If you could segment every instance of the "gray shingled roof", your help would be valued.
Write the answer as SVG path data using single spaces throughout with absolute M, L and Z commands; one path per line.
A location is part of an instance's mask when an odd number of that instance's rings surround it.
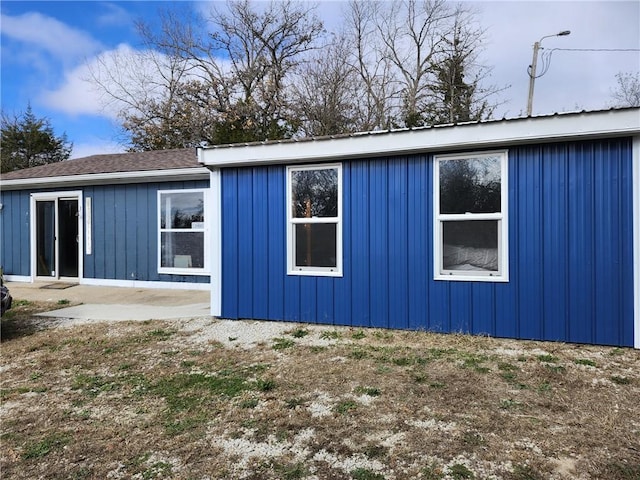
M 13 180 L 58 177 L 64 177 L 78 175 L 113 173 L 192 168 L 202 168 L 197 159 L 197 152 L 195 148 L 179 149 L 140 152 L 94 155 L 86 157 L 49 164 L 1 174 L 2 180 Z

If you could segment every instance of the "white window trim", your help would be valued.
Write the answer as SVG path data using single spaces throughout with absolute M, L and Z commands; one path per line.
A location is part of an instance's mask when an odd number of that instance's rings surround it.
M 288 166 L 286 172 L 286 200 L 287 222 L 287 273 L 290 275 L 313 276 L 342 277 L 343 273 L 342 216 L 342 205 L 343 201 L 342 194 L 342 163 L 335 163 L 333 164 L 321 164 L 298 166 Z M 337 169 L 338 195 L 338 208 L 337 217 L 303 218 L 294 218 L 291 206 L 292 204 L 292 186 L 291 184 L 292 172 L 296 171 L 313 170 L 322 170 Z M 295 232 L 294 225 L 301 223 L 329 223 L 336 224 L 336 267 L 301 267 L 295 265 Z
M 473 152 L 464 154 L 436 155 L 433 162 L 433 199 L 434 209 L 433 213 L 434 275 L 434 280 L 461 281 L 497 282 L 509 282 L 509 276 L 508 231 L 508 150 L 503 150 L 493 151 Z M 481 158 L 488 156 L 500 156 L 501 168 L 501 213 L 493 213 L 440 214 L 440 199 L 439 172 L 440 160 L 455 160 Z M 442 239 L 443 234 L 442 222 L 453 220 L 498 220 L 498 272 L 447 270 L 442 269 Z
M 199 188 L 195 189 L 179 189 L 157 190 L 157 209 L 156 213 L 157 225 L 157 266 L 159 274 L 190 275 L 210 275 L 209 260 L 210 255 L 209 240 L 211 219 L 209 218 L 208 197 L 208 189 L 204 188 Z M 173 193 L 202 193 L 204 205 L 204 229 L 192 229 L 194 230 L 160 228 L 160 218 L 162 206 L 162 194 L 172 194 Z M 161 234 L 164 232 L 191 232 L 204 232 L 203 252 L 204 256 L 204 268 L 184 268 L 162 267 L 162 255 Z

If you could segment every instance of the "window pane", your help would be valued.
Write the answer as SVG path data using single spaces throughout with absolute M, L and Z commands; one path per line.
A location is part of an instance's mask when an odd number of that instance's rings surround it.
M 161 232 L 161 267 L 172 268 L 204 268 L 204 233 L 200 232 Z
M 336 267 L 337 249 L 336 235 L 337 224 L 295 224 L 295 267 Z
M 202 192 L 178 192 L 174 193 L 165 193 L 161 194 L 161 199 L 160 228 L 193 229 L 195 222 L 204 222 L 204 200 Z
M 440 199 L 440 214 L 487 213 L 501 212 L 501 163 L 499 157 L 485 157 L 483 158 L 440 160 L 439 165 Z
M 451 221 L 442 223 L 443 233 L 443 254 L 442 265 L 445 270 L 469 270 L 498 271 L 498 220 L 479 220 L 477 221 Z
M 331 169 L 305 170 L 291 171 L 292 204 L 294 218 L 331 217 L 338 217 L 338 170 L 333 168 Z
M 36 201 L 36 247 L 37 251 L 36 274 L 39 276 L 55 276 L 55 201 Z

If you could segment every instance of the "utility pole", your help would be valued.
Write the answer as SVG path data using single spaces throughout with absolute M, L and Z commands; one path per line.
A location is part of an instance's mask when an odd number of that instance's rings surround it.
M 529 89 L 527 107 L 527 116 L 532 116 L 532 109 L 534 89 L 536 76 L 537 66 L 538 52 L 541 47 L 541 43 L 543 39 L 551 37 L 560 36 L 566 36 L 572 33 L 568 30 L 560 32 L 556 34 L 544 36 L 538 41 L 534 43 L 533 50 L 533 57 L 532 62 L 528 69 L 529 77 Z

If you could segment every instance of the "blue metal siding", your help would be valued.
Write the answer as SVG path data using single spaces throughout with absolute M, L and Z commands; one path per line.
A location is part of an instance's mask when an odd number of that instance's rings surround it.
M 286 264 L 281 261 L 285 254 L 285 231 L 278 227 L 284 223 L 285 211 L 282 205 L 283 200 L 280 194 L 284 189 L 284 176 L 280 168 L 274 167 L 267 167 L 267 179 L 268 185 L 266 209 L 263 213 L 268 226 L 268 233 L 269 243 L 265 244 L 267 259 L 267 275 L 268 313 L 267 318 L 284 318 L 284 300 Z
M 0 264 L 5 274 L 10 275 L 29 276 L 30 266 L 29 260 L 30 252 L 30 197 L 28 192 L 14 191 L 2 191 L 0 197 L 0 202 L 4 206 L 0 212 Z
M 200 275 L 184 275 L 158 274 L 157 245 L 158 224 L 157 219 L 157 190 L 208 188 L 208 180 L 196 181 L 93 186 L 26 191 L 2 191 L 3 209 L 0 214 L 2 233 L 1 261 L 6 274 L 30 276 L 30 232 L 29 217 L 31 193 L 50 191 L 58 192 L 82 189 L 84 198 L 92 198 L 92 255 L 84 255 L 84 278 L 126 280 L 209 283 L 209 277 Z
M 564 298 L 566 297 L 568 280 L 567 259 L 568 254 L 565 240 L 568 235 L 568 225 L 566 216 L 568 191 L 567 187 L 568 167 L 566 162 L 552 159 L 562 158 L 565 154 L 566 146 L 562 145 L 547 146 L 549 159 L 545 165 L 542 180 L 542 198 L 545 199 L 542 209 L 542 215 L 546 227 L 542 235 L 542 251 L 545 252 L 542 263 L 544 308 L 542 328 L 547 338 L 567 338 L 568 326 L 567 322 L 560 322 L 556 319 L 566 316 Z
M 632 346 L 633 340 L 632 224 L 631 139 L 608 140 L 523 146 L 509 149 L 509 283 L 433 281 L 433 173 L 432 156 L 424 155 L 343 161 L 343 274 L 342 278 L 286 275 L 286 197 L 285 166 L 222 169 L 223 208 L 223 289 L 222 316 L 229 318 L 252 318 L 473 333 L 507 337 Z

